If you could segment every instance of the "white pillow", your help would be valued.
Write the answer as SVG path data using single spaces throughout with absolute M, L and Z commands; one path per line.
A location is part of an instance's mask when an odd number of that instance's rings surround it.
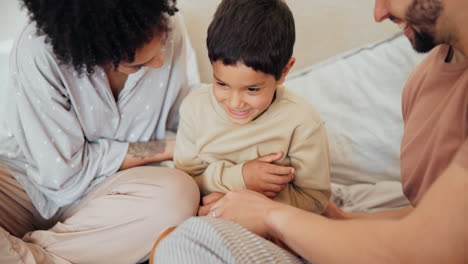
M 400 181 L 400 173 L 399 152 L 403 126 L 401 110 L 401 95 L 404 84 L 413 68 L 419 63 L 423 56 L 413 51 L 409 42 L 404 35 L 399 34 L 388 39 L 342 54 L 293 74 L 286 81 L 286 86 L 304 96 L 314 107 L 326 124 L 328 130 L 332 164 L 331 170 L 332 176 L 332 182 L 344 185 L 349 185 L 359 183 L 368 183 L 372 184 L 383 181 Z

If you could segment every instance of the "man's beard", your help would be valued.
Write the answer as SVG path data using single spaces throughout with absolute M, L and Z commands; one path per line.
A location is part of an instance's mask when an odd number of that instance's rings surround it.
M 418 52 L 424 53 L 429 51 L 437 45 L 435 38 L 435 28 L 438 20 L 443 10 L 443 7 L 440 0 L 414 0 L 410 6 L 407 11 L 406 16 L 406 20 L 409 26 L 413 29 L 414 39 L 410 41 L 414 49 Z M 415 27 L 420 28 L 416 31 Z
M 434 48 L 437 44 L 435 42 L 433 35 L 429 33 L 423 31 L 419 32 L 413 29 L 414 34 L 414 38 L 411 42 L 411 43 L 413 47 L 417 52 L 424 53 L 428 52 Z

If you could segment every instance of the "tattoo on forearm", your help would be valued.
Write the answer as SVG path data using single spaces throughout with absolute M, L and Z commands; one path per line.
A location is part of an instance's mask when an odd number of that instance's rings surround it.
M 144 159 L 151 157 L 157 154 L 164 153 L 164 152 L 166 148 L 166 140 L 157 140 L 155 141 L 131 143 L 130 143 L 128 151 L 128 155 L 129 155 L 135 158 Z

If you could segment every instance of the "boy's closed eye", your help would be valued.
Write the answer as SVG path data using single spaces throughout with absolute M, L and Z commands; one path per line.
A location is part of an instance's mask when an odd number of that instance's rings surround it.
M 247 88 L 247 91 L 251 93 L 255 93 L 260 91 L 260 88 L 256 88 L 252 87 L 251 88 Z
M 215 82 L 220 86 L 226 86 L 226 84 L 222 82 L 218 81 Z

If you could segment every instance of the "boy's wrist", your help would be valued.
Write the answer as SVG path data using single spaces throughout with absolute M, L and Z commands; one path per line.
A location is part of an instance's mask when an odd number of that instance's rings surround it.
M 246 168 L 246 164 L 250 161 L 247 161 L 242 164 L 241 173 L 242 171 L 242 177 L 244 184 L 245 188 L 251 190 L 252 190 L 251 186 L 250 185 L 250 181 L 247 175 L 246 170 L 249 168 Z

